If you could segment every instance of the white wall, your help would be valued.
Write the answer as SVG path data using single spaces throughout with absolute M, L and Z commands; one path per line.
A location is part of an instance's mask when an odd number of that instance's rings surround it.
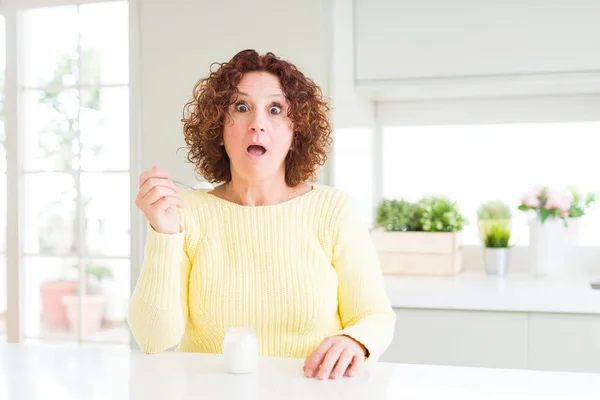
M 192 165 L 185 163 L 185 148 L 177 153 L 177 149 L 185 145 L 182 134 L 181 122 L 183 107 L 191 95 L 194 84 L 201 78 L 208 74 L 211 63 L 227 61 L 240 50 L 252 48 L 262 53 L 269 51 L 296 64 L 305 74 L 320 84 L 326 96 L 330 95 L 330 69 L 329 54 L 331 42 L 328 1 L 318 0 L 293 1 L 287 0 L 276 2 L 261 0 L 248 2 L 239 0 L 222 2 L 211 1 L 157 0 L 140 0 L 139 34 L 141 44 L 140 53 L 141 95 L 142 169 L 148 168 L 156 164 L 168 169 L 174 178 L 192 183 L 194 178 Z M 326 182 L 326 177 L 322 174 L 320 178 Z
M 355 48 L 353 39 L 355 28 L 355 11 L 353 5 L 353 0 L 332 0 L 332 13 L 331 20 L 333 36 L 331 78 L 332 98 L 334 109 L 333 117 L 335 129 L 373 129 L 375 120 L 375 113 L 374 104 L 369 100 L 358 95 L 355 90 Z

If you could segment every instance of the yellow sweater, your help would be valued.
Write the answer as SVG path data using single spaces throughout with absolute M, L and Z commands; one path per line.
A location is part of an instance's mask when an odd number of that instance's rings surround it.
M 253 327 L 257 330 L 260 354 L 266 356 L 305 358 L 328 336 L 345 334 L 362 343 L 368 350 L 370 359 L 378 359 L 391 342 L 395 324 L 395 317 L 384 288 L 380 267 L 368 230 L 346 195 L 339 190 L 324 186 L 315 186 L 311 191 L 287 202 L 268 206 L 240 206 L 204 192 L 191 190 L 179 193 L 186 206 L 179 212 L 182 233 L 170 235 L 158 233 L 149 226 L 143 266 L 130 303 L 129 325 L 136 342 L 145 353 L 157 353 L 177 345 L 176 351 L 221 353 L 225 329 L 229 327 Z

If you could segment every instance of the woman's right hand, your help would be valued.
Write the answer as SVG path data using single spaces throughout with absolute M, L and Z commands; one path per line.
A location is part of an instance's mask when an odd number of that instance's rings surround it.
M 139 190 L 135 202 L 136 206 L 143 212 L 153 229 L 159 233 L 168 234 L 180 233 L 179 217 L 175 207 L 183 208 L 184 204 L 182 200 L 177 197 L 177 189 L 175 185 L 169 178 L 168 172 L 154 165 L 151 169 L 145 171 L 140 175 L 139 184 Z

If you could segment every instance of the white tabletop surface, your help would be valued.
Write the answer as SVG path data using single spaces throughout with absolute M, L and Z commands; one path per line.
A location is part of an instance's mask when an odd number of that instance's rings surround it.
M 512 274 L 502 278 L 488 276 L 481 272 L 464 272 L 454 277 L 428 277 L 394 276 L 388 275 L 384 277 L 387 291 L 392 305 L 399 308 L 449 309 L 530 312 L 585 313 L 600 314 L 600 290 L 593 290 L 590 285 L 591 278 L 585 276 L 557 278 L 536 278 L 528 274 Z
M 258 371 L 247 375 L 232 375 L 225 372 L 221 355 L 166 352 L 155 355 L 146 355 L 120 348 L 67 345 L 58 346 L 22 345 L 0 345 L 0 399 L 20 400 L 55 399 L 67 400 L 126 399 L 162 400 L 199 399 L 259 399 L 263 400 L 300 399 L 342 399 L 346 400 L 365 399 L 489 400 L 504 399 L 517 400 L 600 399 L 600 375 L 594 374 L 548 372 L 376 363 L 372 363 L 356 377 L 322 381 L 303 377 L 301 370 L 303 359 L 261 358 Z

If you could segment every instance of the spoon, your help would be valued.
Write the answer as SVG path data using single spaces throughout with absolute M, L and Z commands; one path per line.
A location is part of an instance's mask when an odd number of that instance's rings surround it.
M 213 189 L 212 185 L 211 185 L 207 182 L 200 182 L 197 184 L 193 186 L 190 185 L 179 181 L 177 180 L 171 179 L 175 184 L 189 188 L 193 190 L 208 190 Z

